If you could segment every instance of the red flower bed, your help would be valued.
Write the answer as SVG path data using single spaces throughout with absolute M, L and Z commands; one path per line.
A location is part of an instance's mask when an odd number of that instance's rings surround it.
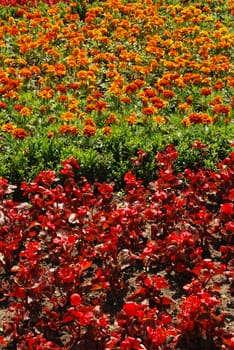
M 42 171 L 32 183 L 22 183 L 21 188 L 25 201 L 20 203 L 12 200 L 10 195 L 15 189 L 4 179 L 0 179 L 0 268 L 1 278 L 0 295 L 1 309 L 7 316 L 1 330 L 0 342 L 3 349 L 71 349 L 75 350 L 112 349 L 234 349 L 234 338 L 228 327 L 231 315 L 224 313 L 224 294 L 231 296 L 233 292 L 233 247 L 232 243 L 234 228 L 233 216 L 234 210 L 234 152 L 220 164 L 218 172 L 201 170 L 194 172 L 188 169 L 179 174 L 174 173 L 173 164 L 178 155 L 174 146 L 168 146 L 166 150 L 156 156 L 159 172 L 154 182 L 145 187 L 131 171 L 125 175 L 126 188 L 121 197 L 115 193 L 113 184 L 89 183 L 79 174 L 79 165 L 75 159 L 71 158 L 64 161 L 59 180 L 53 171 Z

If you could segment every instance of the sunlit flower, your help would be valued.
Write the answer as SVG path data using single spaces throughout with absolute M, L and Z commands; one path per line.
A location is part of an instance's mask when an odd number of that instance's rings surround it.
M 162 116 L 158 115 L 156 115 L 151 118 L 158 124 L 166 124 L 167 122 L 166 118 Z
M 121 102 L 126 103 L 126 104 L 131 103 L 131 98 L 127 96 L 123 96 L 122 98 L 121 96 Z
M 222 97 L 218 95 L 219 96 L 216 96 L 212 101 L 211 100 L 209 104 L 212 106 L 214 106 L 222 103 L 223 101 Z
M 55 65 L 55 75 L 58 76 L 62 76 L 66 74 L 66 66 L 64 64 L 58 63 L 56 64 Z
M 22 128 L 14 128 L 12 131 L 12 135 L 13 135 L 15 139 L 22 139 L 22 140 L 26 138 L 27 136 L 28 135 L 26 130 Z
M 207 124 L 213 123 L 213 118 L 209 115 L 206 113 L 202 113 L 192 112 L 194 113 L 190 113 L 187 117 L 192 124 L 196 124 L 200 123 Z
M 0 110 L 3 109 L 4 109 L 8 106 L 7 105 L 5 102 L 1 101 L 0 102 Z
M 224 86 L 224 84 L 220 78 L 215 84 L 213 88 L 215 89 L 213 90 L 222 90 Z
M 91 126 L 96 127 L 95 121 L 91 118 L 88 118 L 84 120 L 84 124 L 86 125 L 90 125 Z
M 76 98 L 70 98 L 69 101 L 68 106 L 68 110 L 71 112 L 77 113 L 78 112 L 78 108 L 79 102 Z
M 53 138 L 55 134 L 54 131 L 48 131 L 47 135 L 49 139 L 50 138 Z
M 58 97 L 58 101 L 61 102 L 68 101 L 69 97 L 68 95 L 61 95 Z
M 50 99 L 52 98 L 54 94 L 54 90 L 53 89 L 49 87 L 47 87 L 43 88 L 39 93 L 38 91 L 38 96 L 46 99 Z
M 5 132 L 11 132 L 16 128 L 16 124 L 15 126 L 14 124 L 9 122 L 9 123 L 4 124 L 1 126 L 1 130 Z
M 131 113 L 129 117 L 125 118 L 125 119 L 128 123 L 128 124 L 132 125 L 136 123 L 137 122 L 137 118 L 136 113 L 132 112 L 134 113 Z
M 228 114 L 230 111 L 230 107 L 228 106 L 217 104 L 215 106 L 214 104 L 213 111 L 214 113 L 221 114 Z
M 78 132 L 78 128 L 76 126 L 72 126 L 67 124 L 64 124 L 59 127 L 59 132 L 62 134 L 69 134 L 76 135 Z
M 67 86 L 64 84 L 58 84 L 56 87 L 56 91 L 62 92 L 66 92 L 67 90 Z
M 23 107 L 24 109 L 24 105 L 20 104 L 15 104 L 14 106 L 14 110 L 18 111 L 19 113 Z
M 181 125 L 188 126 L 192 125 L 192 124 L 189 118 L 187 117 L 185 117 L 183 118 L 181 123 L 183 124 Z
M 156 89 L 149 88 L 145 89 L 142 93 L 142 97 L 144 95 L 146 97 L 150 97 L 148 98 L 152 97 L 155 97 L 157 94 L 155 90 Z
M 27 107 L 22 107 L 24 108 L 21 108 L 19 113 L 20 113 L 21 116 L 27 116 L 32 114 L 32 110 L 31 109 Z
M 33 65 L 35 66 L 31 66 L 30 69 L 31 73 L 36 75 L 40 75 L 41 73 L 41 69 L 37 66 Z
M 192 109 L 192 106 L 190 104 L 186 103 L 179 103 L 178 108 L 180 111 L 186 111 Z
M 103 111 L 107 109 L 107 105 L 106 101 L 102 100 L 98 101 L 97 101 L 94 106 L 96 111 L 97 110 L 100 111 L 98 112 Z
M 14 100 L 19 100 L 19 93 L 13 90 L 12 90 L 8 91 L 8 92 L 4 94 L 4 97 L 7 98 Z
M 151 102 L 156 108 L 161 109 L 165 108 L 167 104 L 167 102 L 156 96 L 151 98 L 150 99 Z
M 110 136 L 112 134 L 112 130 L 111 127 L 107 126 L 103 128 L 103 134 L 106 136 Z
M 25 77 L 28 79 L 32 76 L 32 73 L 30 69 L 25 67 L 21 69 L 20 68 L 19 72 L 18 72 L 20 76 Z
M 142 113 L 145 115 L 153 115 L 155 112 L 155 107 L 146 107 L 142 109 Z
M 186 99 L 187 104 L 191 105 L 193 101 L 193 98 L 190 94 Z
M 96 127 L 91 125 L 86 125 L 83 129 L 83 135 L 88 137 L 95 136 L 96 132 Z
M 137 90 L 138 89 L 138 85 L 137 84 L 133 82 L 134 83 L 131 83 L 124 87 L 126 88 L 124 89 L 127 94 L 131 94 Z
M 166 98 L 170 99 L 174 97 L 175 95 L 175 93 L 173 91 L 169 90 L 164 90 L 163 93 L 163 97 Z
M 107 126 L 111 124 L 115 124 L 119 122 L 119 121 L 115 114 L 114 113 L 110 113 L 108 117 L 105 121 L 105 125 L 107 125 Z
M 206 96 L 210 95 L 212 92 L 212 90 L 210 88 L 206 87 L 202 88 L 200 91 L 201 95 Z
M 65 121 L 73 121 L 75 117 L 75 114 L 71 112 L 67 111 L 65 113 L 64 111 L 61 115 L 61 119 Z

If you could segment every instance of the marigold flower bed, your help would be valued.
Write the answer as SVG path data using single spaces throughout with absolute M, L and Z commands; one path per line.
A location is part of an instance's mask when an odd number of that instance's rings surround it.
M 233 123 L 233 52 L 234 42 L 232 1 L 211 1 L 207 2 L 179 1 L 140 1 L 110 0 L 90 2 L 83 1 L 50 3 L 37 2 L 31 6 L 24 0 L 20 6 L 2 6 L 0 13 L 1 26 L 0 31 L 0 136 L 1 140 L 0 175 L 7 178 L 13 184 L 19 185 L 23 180 L 31 181 L 40 171 L 52 169 L 58 171 L 62 161 L 71 155 L 78 159 L 83 173 L 91 181 L 114 181 L 122 185 L 123 176 L 130 166 L 130 158 L 136 156 L 138 150 L 143 149 L 147 154 L 140 176 L 150 182 L 155 171 L 154 155 L 171 143 L 176 145 L 180 155 L 176 165 L 179 172 L 195 164 L 212 168 L 230 153 L 234 130 Z M 208 145 L 208 149 L 202 163 L 198 152 L 192 152 L 191 145 L 198 140 Z

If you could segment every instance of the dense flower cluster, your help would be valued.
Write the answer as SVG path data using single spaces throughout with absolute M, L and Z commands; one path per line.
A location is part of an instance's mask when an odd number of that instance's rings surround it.
M 0 295 L 8 318 L 3 325 L 0 341 L 3 348 L 44 350 L 49 349 L 120 349 L 159 350 L 174 349 L 233 349 L 233 335 L 225 328 L 225 321 L 230 315 L 223 313 L 222 281 L 225 281 L 226 293 L 233 293 L 233 247 L 232 242 L 234 230 L 233 216 L 234 212 L 234 153 L 219 164 L 219 172 L 203 170 L 192 171 L 188 168 L 182 173 L 174 174 L 173 164 L 179 153 L 171 144 L 164 151 L 156 155 L 160 174 L 146 188 L 131 170 L 125 174 L 126 189 L 120 198 L 114 190 L 114 184 L 96 182 L 92 186 L 79 172 L 79 164 L 72 156 L 64 162 L 59 177 L 52 171 L 43 171 L 30 183 L 22 182 L 21 187 L 25 201 L 20 203 L 13 201 L 10 196 L 14 189 L 4 178 L 0 179 L 0 264 L 1 278 Z M 138 151 L 138 158 L 132 161 L 140 163 L 145 156 L 144 151 Z M 207 146 L 198 141 L 192 146 L 203 151 Z
M 81 19 L 76 7 L 84 6 L 85 1 L 57 3 L 53 6 L 27 7 L 27 1 L 20 2 L 21 6 L 15 8 L 13 17 L 7 12 L 8 6 L 4 7 L 1 15 L 0 42 L 1 51 L 0 88 L 0 105 L 1 131 L 10 133 L 17 139 L 23 139 L 38 132 L 43 118 L 43 126 L 50 138 L 63 135 L 76 134 L 80 137 L 101 136 L 110 114 L 117 110 L 116 117 L 120 122 L 118 128 L 125 128 L 135 123 L 139 129 L 147 124 L 174 124 L 184 126 L 199 124 L 230 123 L 232 119 L 232 90 L 234 83 L 232 75 L 233 65 L 231 58 L 234 41 L 231 27 L 233 10 L 232 1 L 210 1 L 206 4 L 189 2 L 170 4 L 170 1 L 156 3 L 152 0 L 133 2 L 121 0 L 109 0 L 85 5 L 86 17 Z M 93 118 L 97 128 L 84 127 L 85 118 Z M 105 136 L 112 135 L 112 125 L 108 125 L 110 129 L 104 131 Z M 48 117 L 52 112 L 56 117 L 53 122 L 48 123 Z M 19 131 L 8 129 L 8 123 L 13 123 Z M 70 123 L 66 130 L 63 126 L 64 121 Z M 1 0 L 3 6 L 9 2 Z

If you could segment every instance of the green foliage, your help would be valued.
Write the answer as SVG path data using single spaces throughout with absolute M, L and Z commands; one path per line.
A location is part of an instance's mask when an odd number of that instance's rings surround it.
M 80 172 L 90 181 L 115 181 L 117 189 L 123 187 L 123 175 L 130 169 L 134 169 L 135 173 L 146 183 L 154 179 L 157 173 L 157 165 L 155 158 L 157 152 L 161 151 L 170 143 L 175 145 L 179 153 L 179 156 L 175 163 L 175 167 L 176 171 L 182 171 L 186 168 L 194 168 L 203 167 L 211 169 L 216 169 L 217 162 L 228 156 L 231 149 L 230 141 L 233 129 L 230 123 L 224 134 L 222 127 L 217 126 L 206 127 L 203 125 L 196 125 L 186 129 L 179 127 L 174 130 L 164 134 L 158 130 L 157 132 L 153 131 L 148 135 L 136 134 L 134 130 L 128 131 L 129 133 L 119 132 L 109 137 L 102 137 L 96 136 L 92 138 L 64 137 L 59 137 L 48 139 L 47 135 L 34 137 L 29 137 L 24 140 L 17 140 L 11 139 L 7 147 L 3 146 L 0 155 L 0 176 L 4 176 L 12 183 L 18 185 L 23 181 L 31 181 L 40 171 L 52 169 L 59 171 L 62 161 L 71 156 L 75 157 L 78 161 L 80 165 Z M 136 158 L 138 150 L 143 150 L 146 154 L 139 167 L 133 164 L 132 158 Z M 202 152 L 198 149 L 192 147 L 193 143 L 198 140 L 208 146 L 206 152 Z
M 75 3 L 76 3 L 76 7 L 73 7 L 73 11 L 78 13 L 80 17 L 80 18 L 83 22 L 85 19 L 86 14 L 87 10 L 87 4 L 86 0 L 76 0 Z

